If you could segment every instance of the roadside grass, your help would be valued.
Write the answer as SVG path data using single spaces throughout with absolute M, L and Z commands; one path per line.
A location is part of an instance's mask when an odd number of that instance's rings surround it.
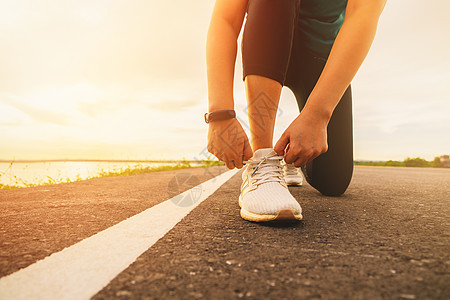
M 424 159 L 419 157 L 413 158 L 408 157 L 402 161 L 396 161 L 392 160 L 384 161 L 355 161 L 353 165 L 360 166 L 376 166 L 399 167 L 410 167 L 431 168 L 439 168 L 444 167 L 441 162 L 439 157 L 435 157 L 434 160 L 428 161 Z
M 106 177 L 127 176 L 149 173 L 155 172 L 175 170 L 191 168 L 200 168 L 224 165 L 223 162 L 212 160 L 206 160 L 200 161 L 194 165 L 184 160 L 174 165 L 163 165 L 155 167 L 143 166 L 142 164 L 138 164 L 124 168 L 109 170 L 100 169 L 97 175 L 86 178 L 82 178 L 79 174 L 74 178 L 54 178 L 47 176 L 47 180 L 35 183 L 27 182 L 15 176 L 11 176 L 9 179 L 14 184 L 6 185 L 0 183 L 0 189 L 13 189 L 30 187 L 52 185 L 80 181 L 89 179 Z M 10 168 L 13 164 L 12 162 Z

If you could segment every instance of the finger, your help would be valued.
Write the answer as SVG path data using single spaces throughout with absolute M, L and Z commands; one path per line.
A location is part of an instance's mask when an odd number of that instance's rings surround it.
M 253 152 L 251 146 L 250 146 L 248 138 L 245 138 L 244 144 L 243 155 L 243 160 L 249 160 L 253 156 Z
M 229 154 L 229 160 L 233 162 L 235 167 L 239 169 L 241 169 L 243 166 L 243 161 L 245 144 L 246 143 L 242 144 L 241 143 L 241 148 L 236 151 L 232 151 L 234 152 L 231 154 Z
M 241 169 L 243 166 L 244 153 L 245 149 L 245 144 L 244 144 L 241 150 L 241 154 L 234 157 L 233 158 L 234 163 L 236 167 L 236 168 Z
M 306 164 L 306 160 L 305 162 L 304 158 L 300 158 L 302 157 L 299 158 L 293 163 L 295 167 L 299 168 Z
M 237 159 L 233 159 L 234 166 L 239 169 L 241 169 L 243 167 L 243 163 L 242 160 L 235 158 Z
M 224 159 L 225 165 L 228 167 L 226 168 L 233 169 L 235 168 L 235 165 L 232 159 L 230 158 L 227 157 L 229 156 L 224 155 Z
M 279 155 L 282 156 L 285 154 L 285 150 L 287 146 L 289 143 L 289 135 L 285 133 L 283 133 L 279 140 L 277 142 L 274 148 L 275 152 Z
M 226 168 L 233 169 L 235 168 L 234 162 L 233 164 L 233 161 L 225 161 L 225 165 L 228 167 Z
M 298 159 L 298 155 L 296 155 L 295 156 L 293 147 L 289 144 L 289 148 L 284 157 L 285 162 L 288 164 L 293 163 Z
M 239 169 L 241 169 L 243 167 L 243 163 L 241 161 L 240 163 L 236 161 L 233 163 L 235 163 L 235 167 Z
M 286 148 L 285 150 L 285 154 L 283 159 L 286 164 L 285 155 L 286 157 L 286 155 L 289 151 L 290 147 L 290 143 L 289 143 Z
M 241 169 L 243 166 L 242 155 L 241 157 L 237 157 L 233 159 L 234 164 L 236 168 Z

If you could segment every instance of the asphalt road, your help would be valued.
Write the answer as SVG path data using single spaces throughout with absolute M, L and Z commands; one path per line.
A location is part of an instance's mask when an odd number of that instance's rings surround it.
M 240 218 L 237 200 L 241 181 L 239 172 L 201 204 L 94 297 L 94 299 L 151 299 L 184 298 L 227 299 L 234 298 L 261 299 L 450 299 L 450 169 L 435 169 L 357 167 L 351 184 L 346 194 L 339 198 L 324 197 L 307 185 L 289 188 L 303 208 L 304 221 L 287 224 L 261 224 L 244 221 Z M 59 185 L 0 191 L 0 277 L 10 274 L 88 237 L 225 171 L 224 167 L 161 172 L 127 177 L 103 178 Z

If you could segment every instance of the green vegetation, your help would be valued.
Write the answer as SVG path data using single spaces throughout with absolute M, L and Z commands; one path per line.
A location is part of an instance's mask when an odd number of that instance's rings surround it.
M 130 166 L 124 169 L 102 170 L 95 176 L 88 178 L 82 178 L 78 175 L 75 179 L 65 178 L 53 178 L 48 175 L 46 181 L 35 183 L 26 182 L 12 175 L 12 180 L 10 181 L 16 184 L 8 185 L 0 184 L 0 189 L 14 189 L 18 188 L 51 185 L 71 182 L 94 178 L 106 177 L 135 175 L 154 172 L 174 170 L 190 168 L 198 168 L 215 166 L 224 165 L 224 163 L 222 162 L 209 159 L 200 161 L 194 165 L 184 159 L 182 161 L 174 165 L 164 165 L 153 167 L 144 166 L 141 164 L 137 164 L 133 166 Z M 13 163 L 11 163 L 11 168 Z
M 363 166 L 380 166 L 403 167 L 413 167 L 434 168 L 440 168 L 441 166 L 440 157 L 435 157 L 431 162 L 419 157 L 413 158 L 409 158 L 409 157 L 402 161 L 395 161 L 391 160 L 385 161 L 355 161 L 354 165 Z

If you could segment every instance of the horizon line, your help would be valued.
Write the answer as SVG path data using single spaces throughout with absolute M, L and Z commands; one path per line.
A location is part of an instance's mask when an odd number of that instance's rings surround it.
M 6 160 L 0 159 L 0 163 L 35 163 L 58 162 L 109 162 L 132 163 L 178 163 L 182 162 L 193 163 L 207 161 L 206 159 L 200 160 L 192 160 L 182 159 L 174 160 L 176 159 L 170 160 L 150 160 L 140 159 L 142 160 L 136 159 L 28 159 L 10 160 Z M 216 160 L 211 159 L 212 162 Z

